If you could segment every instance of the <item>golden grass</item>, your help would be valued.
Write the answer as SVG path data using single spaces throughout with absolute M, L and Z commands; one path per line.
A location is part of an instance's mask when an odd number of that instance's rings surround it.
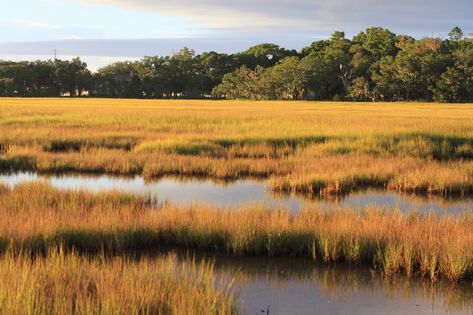
M 78 99 L 15 99 L 1 98 L 0 103 L 0 157 L 0 170 L 34 170 L 45 172 L 72 171 L 123 174 L 142 174 L 148 177 L 158 177 L 163 175 L 206 176 L 216 178 L 237 178 L 245 176 L 273 177 L 275 189 L 319 193 L 341 193 L 362 186 L 376 186 L 400 190 L 442 194 L 471 192 L 473 186 L 471 161 L 473 157 L 473 105 L 406 103 L 343 103 L 223 101 Z
M 380 187 L 403 192 L 436 194 L 444 196 L 453 194 L 462 195 L 473 193 L 473 161 L 450 162 L 442 162 L 431 160 L 425 160 L 409 157 L 400 158 L 396 157 L 375 157 L 367 155 L 337 155 L 333 156 L 323 156 L 315 160 L 301 158 L 295 165 L 302 165 L 287 175 L 273 175 L 270 180 L 271 186 L 274 191 L 291 192 L 299 192 L 311 194 L 345 194 L 362 187 Z
M 399 273 L 426 276 L 433 280 L 443 277 L 455 282 L 461 279 L 471 279 L 473 275 L 473 217 L 469 214 L 437 218 L 433 215 L 408 214 L 371 208 L 362 210 L 342 209 L 335 211 L 325 211 L 315 208 L 308 208 L 294 215 L 285 210 L 273 211 L 256 206 L 250 206 L 235 210 L 224 210 L 202 206 L 157 209 L 139 198 L 116 192 L 95 195 L 84 191 L 60 192 L 46 185 L 37 183 L 20 185 L 10 192 L 6 188 L 2 189 L 0 201 L 0 248 L 25 251 L 44 252 L 61 245 L 65 247 L 87 252 L 116 252 L 159 249 L 170 246 L 221 251 L 235 255 L 304 256 L 325 262 L 345 262 L 357 264 L 366 264 L 379 268 L 389 277 Z
M 471 215 L 437 217 L 376 209 L 341 209 L 331 212 L 309 207 L 294 215 L 285 210 L 273 211 L 253 205 L 231 211 L 202 206 L 157 208 L 145 200 L 118 192 L 95 194 L 84 191 L 58 191 L 45 184 L 22 184 L 12 190 L 0 185 L 0 287 L 0 310 L 8 314 L 99 313 L 227 314 L 236 312 L 235 300 L 228 288 L 216 289 L 213 265 L 178 262 L 173 257 L 135 261 L 109 254 L 174 247 L 221 251 L 232 255 L 303 256 L 327 263 L 342 262 L 367 265 L 380 270 L 389 279 L 400 273 L 437 280 L 440 276 L 454 282 L 473 279 L 473 219 Z M 226 179 L 253 176 L 269 178 L 274 190 L 319 194 L 343 194 L 362 187 L 380 187 L 402 191 L 444 195 L 473 193 L 473 105 L 402 103 L 367 104 L 296 102 L 188 101 L 82 99 L 2 99 L 0 103 L 0 170 L 32 170 L 40 172 L 78 171 L 92 173 L 141 174 L 148 178 L 166 175 L 203 176 Z M 83 253 L 96 254 L 87 258 Z
M 51 250 L 44 256 L 37 256 L 33 259 L 28 255 L 9 252 L 0 258 L 0 311 L 4 314 L 178 314 L 237 314 L 236 300 L 232 295 L 230 287 L 223 286 L 223 278 L 220 281 L 222 288 L 217 288 L 213 265 L 208 263 L 180 262 L 173 256 L 152 259 L 143 257 L 136 261 L 128 258 L 99 256 L 90 258 L 73 253 L 66 254 L 61 250 Z

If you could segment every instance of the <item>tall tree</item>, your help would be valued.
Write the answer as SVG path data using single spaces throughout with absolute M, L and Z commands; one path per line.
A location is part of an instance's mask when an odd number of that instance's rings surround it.
M 92 78 L 91 72 L 87 69 L 87 65 L 84 61 L 83 63 L 80 58 L 75 58 L 70 61 L 63 61 L 57 60 L 55 63 L 55 74 L 57 85 L 62 93 L 68 93 L 70 97 L 77 96 L 81 96 L 83 91 L 91 89 L 93 83 Z
M 265 73 L 263 79 L 266 83 L 262 85 L 266 87 L 265 95 L 272 99 L 290 99 L 295 100 L 303 98 L 305 93 L 305 81 L 308 69 L 304 67 L 304 63 L 301 63 L 298 57 L 292 56 L 294 57 L 287 57 L 279 62 L 279 63 L 267 71 Z

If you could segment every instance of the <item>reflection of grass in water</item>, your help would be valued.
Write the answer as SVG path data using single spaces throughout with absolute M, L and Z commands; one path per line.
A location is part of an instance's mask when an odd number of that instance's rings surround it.
M 320 194 L 341 194 L 364 187 L 388 187 L 394 190 L 445 195 L 473 192 L 473 141 L 470 127 L 473 123 L 471 105 L 407 104 L 364 104 L 303 102 L 183 101 L 161 101 L 88 99 L 84 100 L 48 99 L 2 99 L 0 111 L 0 154 L 6 154 L 0 161 L 0 169 L 33 170 L 44 172 L 72 171 L 129 175 L 140 174 L 149 179 L 167 175 L 202 176 L 222 179 L 236 179 L 246 176 L 271 177 L 275 190 Z
M 420 279 L 410 279 L 404 276 L 397 276 L 393 278 L 386 278 L 381 274 L 356 266 L 348 266 L 344 265 L 332 266 L 317 264 L 305 259 L 263 258 L 232 258 L 220 255 L 214 256 L 210 253 L 203 255 L 197 252 L 197 257 L 208 259 L 214 259 L 216 270 L 228 275 L 236 275 L 236 289 L 245 287 L 262 282 L 276 289 L 285 290 L 286 282 L 312 287 L 318 287 L 329 296 L 338 296 L 344 299 L 349 296 L 355 297 L 363 292 L 376 296 L 383 295 L 388 298 L 401 297 L 408 302 L 419 298 L 447 312 L 466 311 L 473 308 L 473 291 L 470 284 L 464 282 L 454 285 L 445 281 L 438 281 L 434 286 L 431 282 Z
M 205 206 L 179 207 L 170 206 L 157 210 L 141 198 L 117 192 L 93 194 L 84 190 L 74 191 L 62 191 L 54 189 L 46 184 L 34 183 L 18 185 L 11 191 L 4 186 L 0 191 L 0 246 L 4 248 L 9 246 L 21 250 L 44 252 L 61 244 L 66 247 L 88 252 L 98 252 L 104 249 L 113 252 L 159 248 L 165 246 L 221 251 L 238 256 L 303 256 L 327 263 L 342 262 L 370 265 L 381 269 L 389 279 L 401 273 L 411 276 L 419 274 L 435 281 L 440 276 L 455 282 L 461 279 L 471 279 L 473 275 L 473 236 L 471 215 L 440 217 L 369 208 L 362 210 L 343 209 L 326 211 L 310 207 L 292 215 L 288 210 L 271 211 L 261 206 L 248 206 L 230 211 Z
M 471 214 L 473 211 L 473 199 L 470 197 L 465 198 L 457 195 L 453 195 L 448 197 L 443 197 L 435 195 L 427 195 L 408 193 L 399 193 L 377 189 L 365 189 L 348 194 L 328 195 L 307 195 L 300 193 L 271 192 L 273 197 L 280 199 L 292 197 L 308 205 L 321 203 L 330 207 L 349 207 L 358 209 L 368 207 L 378 207 L 392 209 L 401 209 L 406 208 L 413 212 L 419 211 L 424 213 L 430 211 L 436 212 L 438 214 L 450 214 L 454 213 L 459 215 L 464 214 Z
M 297 204 L 297 209 L 303 204 L 307 205 L 316 204 L 320 206 L 334 207 L 338 206 L 358 208 L 364 208 L 368 206 L 373 206 L 404 209 L 406 204 L 409 211 L 417 211 L 426 212 L 431 210 L 439 214 L 443 214 L 443 209 L 448 210 L 444 213 L 453 213 L 454 208 L 456 214 L 469 213 L 473 210 L 471 206 L 473 199 L 469 198 L 463 198 L 451 196 L 447 198 L 432 195 L 428 196 L 404 193 L 400 194 L 376 189 L 367 189 L 344 195 L 321 195 L 309 196 L 297 193 L 274 192 L 266 182 L 256 178 L 249 178 L 237 180 L 221 180 L 204 177 L 164 176 L 159 179 L 149 179 L 138 176 L 127 177 L 110 175 L 79 174 L 72 172 L 60 174 L 51 174 L 21 173 L 17 174 L 13 173 L 1 175 L 10 181 L 7 176 L 11 176 L 14 182 L 39 180 L 49 180 L 54 179 L 56 187 L 65 188 L 70 186 L 96 190 L 98 186 L 93 182 L 97 181 L 105 189 L 110 190 L 114 189 L 127 191 L 131 187 L 133 193 L 137 193 L 141 189 L 151 190 L 160 186 L 164 188 L 170 183 L 174 189 L 188 189 L 184 185 L 189 185 L 190 189 L 207 187 L 210 193 L 213 187 L 232 188 L 233 186 L 247 190 L 251 187 L 256 187 L 260 192 L 256 200 L 250 200 L 246 203 L 258 203 L 264 198 L 271 196 L 272 208 L 283 208 L 287 206 L 289 199 Z M 151 193 L 150 200 L 157 200 L 157 194 Z M 261 195 L 264 189 L 266 196 Z M 180 183 L 185 187 L 179 188 Z
M 122 257 L 109 257 L 102 255 L 86 257 L 72 253 L 66 254 L 61 250 L 51 250 L 44 256 L 32 257 L 24 253 L 16 254 L 11 251 L 0 257 L 0 302 L 0 310 L 6 314 L 182 314 L 237 314 L 236 302 L 231 293 L 231 287 L 226 286 L 217 288 L 215 284 L 216 278 L 212 265 L 204 262 L 200 263 L 177 261 L 172 255 L 154 259 L 142 258 L 138 261 Z
M 345 201 L 351 197 L 363 197 L 363 199 L 383 198 L 387 197 L 406 201 L 413 204 L 417 204 L 419 207 L 429 202 L 434 202 L 446 207 L 454 203 L 471 202 L 473 199 L 471 196 L 451 195 L 447 196 L 443 196 L 428 194 L 421 194 L 402 192 L 395 192 L 383 189 L 369 188 L 359 189 L 352 192 L 347 192 L 344 194 L 331 194 L 325 195 L 315 194 L 307 194 L 299 192 L 277 191 L 272 190 L 270 184 L 266 184 L 265 189 L 275 198 L 283 199 L 292 196 L 294 196 L 302 200 L 317 202 L 321 201 L 328 203 L 339 204 Z
M 212 184 L 213 186 L 217 186 L 224 187 L 240 182 L 240 181 L 264 185 L 264 183 L 261 178 L 253 177 L 247 177 L 243 179 L 231 178 L 211 178 L 204 176 L 194 176 L 170 175 L 165 175 L 155 178 L 144 178 L 145 184 L 150 184 L 157 183 L 163 180 L 169 180 L 176 183 L 185 184 Z
M 438 307 L 442 307 L 446 311 L 464 311 L 473 308 L 473 293 L 469 284 L 465 284 L 453 286 L 451 283 L 440 281 L 434 285 L 428 281 L 418 280 L 414 280 L 401 276 L 389 279 L 376 275 L 373 277 L 355 270 L 346 270 L 341 272 L 335 268 L 323 268 L 320 270 L 314 271 L 311 279 L 315 279 L 328 294 L 341 296 L 350 295 L 355 295 L 361 291 L 378 295 L 380 291 L 388 298 L 402 297 L 407 301 L 418 297 L 424 300 L 429 301 Z

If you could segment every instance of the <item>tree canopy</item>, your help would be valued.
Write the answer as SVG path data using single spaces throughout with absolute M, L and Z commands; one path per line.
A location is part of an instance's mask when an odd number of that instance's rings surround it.
M 334 32 L 330 38 L 316 41 L 298 51 L 286 49 L 271 43 L 259 44 L 239 53 L 231 54 L 218 53 L 213 51 L 196 54 L 192 49 L 184 48 L 171 56 L 147 56 L 138 61 L 113 63 L 92 73 L 79 57 L 69 61 L 57 60 L 26 62 L 0 61 L 0 96 L 77 96 L 148 98 L 198 98 L 320 100 L 393 101 L 415 100 L 449 102 L 473 102 L 473 38 L 471 34 L 466 36 L 460 28 L 454 27 L 445 39 L 429 37 L 418 39 L 405 35 L 398 35 L 385 28 L 371 27 L 348 40 L 343 32 Z

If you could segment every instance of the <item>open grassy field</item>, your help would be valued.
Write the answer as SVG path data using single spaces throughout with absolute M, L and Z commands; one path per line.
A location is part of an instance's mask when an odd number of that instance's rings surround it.
M 209 101 L 86 99 L 0 99 L 0 169 L 7 170 L 34 170 L 42 172 L 76 171 L 93 173 L 142 174 L 149 178 L 172 174 L 206 176 L 214 178 L 233 179 L 245 176 L 256 176 L 270 179 L 274 190 L 319 194 L 344 193 L 364 186 L 381 187 L 403 191 L 442 194 L 460 194 L 473 192 L 473 105 L 402 103 L 380 103 L 376 104 L 350 103 Z

